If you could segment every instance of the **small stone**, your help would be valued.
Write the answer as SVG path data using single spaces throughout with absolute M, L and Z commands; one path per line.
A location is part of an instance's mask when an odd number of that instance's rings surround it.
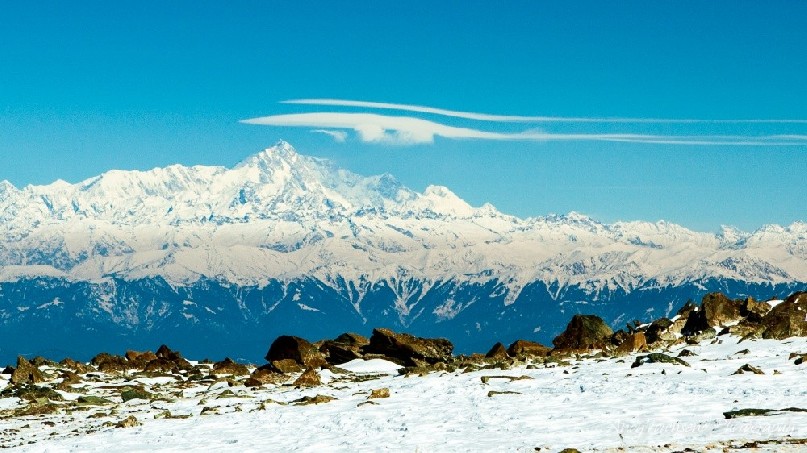
M 115 426 L 117 428 L 133 428 L 141 424 L 134 415 L 130 415 L 117 423 Z
M 390 392 L 388 388 L 381 388 L 377 389 L 373 389 L 368 399 L 381 398 L 389 398 L 390 396 Z
M 736 371 L 733 374 L 733 375 L 750 373 L 755 374 L 762 375 L 760 374 L 765 374 L 761 369 L 753 366 L 749 364 L 745 364 Z

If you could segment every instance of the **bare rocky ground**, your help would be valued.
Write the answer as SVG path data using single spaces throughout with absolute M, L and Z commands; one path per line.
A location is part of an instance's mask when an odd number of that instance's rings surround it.
M 615 333 L 598 317 L 575 315 L 564 332 L 554 340 L 554 348 L 519 339 L 508 347 L 496 343 L 486 355 L 453 356 L 451 342 L 376 329 L 370 339 L 351 333 L 313 344 L 299 337 L 281 336 L 270 345 L 264 365 L 239 364 L 231 360 L 191 362 L 165 345 L 152 352 L 127 351 L 124 355 L 100 353 L 88 363 L 21 358 L 0 375 L 0 447 L 36 451 L 200 449 L 241 450 L 270 445 L 283 450 L 455 450 L 560 451 L 565 447 L 601 451 L 807 451 L 807 293 L 796 293 L 783 300 L 759 302 L 748 299 L 731 300 L 720 294 L 707 295 L 699 306 L 685 306 L 676 317 L 643 325 L 634 323 Z

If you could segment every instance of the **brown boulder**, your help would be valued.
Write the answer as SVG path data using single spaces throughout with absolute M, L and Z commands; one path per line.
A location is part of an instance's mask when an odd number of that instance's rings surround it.
M 305 369 L 293 359 L 284 359 L 282 360 L 278 360 L 271 362 L 271 367 L 276 371 L 280 373 L 292 373 L 299 372 Z
M 292 359 L 298 364 L 307 367 L 320 367 L 326 364 L 325 358 L 314 345 L 302 338 L 294 336 L 279 336 L 271 345 L 269 350 L 266 355 L 266 360 L 271 363 L 286 359 Z
M 647 348 L 647 343 L 645 334 L 642 332 L 637 332 L 628 336 L 617 348 L 617 353 L 625 353 L 625 354 L 639 351 Z
M 666 317 L 662 317 L 652 322 L 645 331 L 645 340 L 647 344 L 651 344 L 661 340 L 666 340 L 675 338 L 675 333 L 679 333 L 685 322 L 680 319 L 680 318 L 674 322 Z M 677 332 L 673 331 L 677 328 Z
M 558 349 L 603 349 L 610 343 L 610 339 L 613 334 L 612 330 L 600 317 L 593 315 L 574 315 L 567 326 L 565 331 L 556 337 L 553 341 L 553 345 Z
M 246 375 L 250 374 L 248 369 L 246 365 L 240 364 L 235 362 L 228 357 L 221 361 L 214 363 L 212 370 L 212 374 L 230 374 L 236 376 Z
M 157 354 L 150 351 L 141 352 L 129 350 L 124 356 L 128 361 L 132 363 L 132 368 L 142 368 L 148 363 L 152 361 L 157 359 Z
M 389 358 L 398 360 L 409 366 L 418 366 L 425 362 L 429 364 L 448 361 L 452 358 L 453 345 L 448 339 L 427 339 L 404 333 L 396 333 L 386 328 L 378 328 L 373 330 L 369 344 L 362 348 L 363 353 L 381 354 Z
M 84 363 L 78 362 L 70 358 L 66 358 L 59 362 L 59 365 L 64 368 L 71 370 L 76 373 L 81 374 L 92 373 L 90 372 L 98 371 L 92 366 Z
M 362 357 L 361 348 L 370 343 L 366 337 L 353 333 L 345 333 L 332 340 L 327 340 L 323 342 L 319 349 L 325 356 L 327 362 L 333 365 L 339 365 L 350 361 Z
M 696 310 L 690 312 L 685 325 L 682 330 L 682 334 L 686 336 L 692 336 L 714 327 L 723 327 L 727 324 L 733 323 L 740 320 L 744 317 L 743 312 L 743 306 L 747 304 L 747 300 L 731 300 L 720 292 L 707 294 L 703 299 L 700 307 Z
M 760 322 L 762 330 L 762 338 L 767 339 L 775 339 L 780 340 L 794 336 L 807 336 L 807 292 L 797 292 L 788 297 L 785 301 L 773 308 L 768 314 L 764 316 Z
M 741 315 L 745 317 L 750 322 L 760 322 L 763 317 L 772 309 L 771 305 L 765 302 L 756 302 L 753 298 L 749 297 L 742 301 L 741 302 Z
M 721 293 L 712 293 L 704 296 L 701 306 L 701 310 L 709 327 L 723 327 L 728 323 L 732 323 L 738 321 L 743 317 L 741 312 L 743 301 L 737 300 L 731 300 Z
M 156 359 L 148 362 L 143 368 L 143 372 L 164 373 L 178 373 L 179 369 L 176 363 L 168 359 L 161 357 L 159 357 Z
M 294 386 L 301 387 L 313 387 L 321 385 L 322 383 L 320 376 L 314 368 L 307 368 L 298 378 L 294 383 Z
M 272 371 L 268 369 L 264 368 L 257 369 L 251 374 L 249 379 L 252 379 L 258 382 L 262 385 L 269 384 L 281 384 L 285 382 L 289 378 L 286 375 Z
M 502 343 L 498 342 L 486 353 L 485 358 L 501 359 L 505 359 L 509 358 L 507 351 Z
M 525 340 L 517 340 L 508 347 L 507 352 L 510 356 L 517 357 L 545 357 L 549 355 L 551 349 L 539 343 Z
M 124 357 L 103 352 L 102 352 L 91 359 L 90 363 L 96 367 L 100 371 L 106 373 L 114 372 L 123 373 L 128 369 L 129 365 Z
M 17 365 L 10 379 L 13 384 L 32 384 L 42 382 L 45 380 L 39 369 L 23 357 L 18 355 L 17 361 Z

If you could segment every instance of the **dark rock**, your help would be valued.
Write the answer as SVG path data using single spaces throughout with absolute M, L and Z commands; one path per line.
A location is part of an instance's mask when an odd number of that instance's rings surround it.
M 631 366 L 631 368 L 635 368 L 647 363 L 668 363 L 677 365 L 690 366 L 687 362 L 679 358 L 670 356 L 662 353 L 651 353 L 645 356 L 640 356 L 636 358 L 634 362 Z
M 548 356 L 551 350 L 550 348 L 539 343 L 525 340 L 516 340 L 507 348 L 507 355 L 498 358 L 506 359 L 508 355 L 513 357 L 524 358 L 528 357 L 531 358 Z M 489 351 L 487 357 L 491 357 Z
M 734 375 L 741 374 L 745 374 L 749 373 L 763 375 L 761 374 L 765 374 L 762 370 L 749 364 L 745 364 L 732 374 Z
M 135 399 L 151 400 L 153 396 L 152 394 L 141 387 L 127 387 L 122 388 L 120 395 L 123 401 L 126 402 L 130 400 Z
M 240 364 L 235 362 L 228 357 L 222 361 L 214 363 L 212 370 L 213 374 L 230 374 L 234 376 L 239 376 L 246 375 L 250 374 L 249 370 L 246 365 Z
M 731 419 L 746 416 L 757 416 L 766 415 L 772 412 L 807 412 L 807 409 L 803 408 L 793 407 L 787 407 L 789 408 L 778 409 L 780 410 L 773 409 L 769 409 L 749 408 L 725 412 L 723 414 L 726 419 Z
M 322 382 L 320 376 L 314 368 L 308 368 L 295 381 L 293 385 L 299 387 L 313 387 L 317 386 L 322 385 Z
M 314 404 L 327 403 L 336 399 L 336 398 L 330 396 L 317 394 L 319 395 L 313 396 L 315 397 L 307 396 L 291 401 L 296 405 L 305 405 Z
M 7 375 L 11 375 L 13 374 L 15 370 L 14 367 L 10 366 L 6 366 L 0 373 L 1 374 Z
M 69 370 L 62 370 L 60 374 L 63 383 L 67 385 L 73 385 L 82 382 L 81 377 L 75 373 Z
M 161 358 L 176 362 L 184 359 L 180 352 L 170 349 L 167 345 L 163 344 L 158 349 L 155 355 L 157 358 Z
M 88 396 L 81 396 L 75 401 L 79 405 L 91 406 L 95 406 L 110 405 L 115 403 L 103 397 L 87 395 Z
M 690 345 L 696 345 L 702 342 L 702 341 L 711 340 L 716 338 L 716 331 L 712 328 L 708 328 L 694 335 L 685 337 L 685 342 Z
M 485 356 L 486 358 L 501 359 L 505 359 L 509 358 L 508 353 L 503 344 L 498 341 L 487 353 Z
M 323 342 L 319 349 L 325 356 L 328 363 L 334 365 L 339 365 L 355 359 L 362 358 L 361 348 L 369 344 L 369 340 L 365 337 L 354 333 L 345 333 L 332 340 L 328 340 Z
M 39 386 L 28 384 L 20 384 L 20 385 L 9 387 L 0 392 L 0 396 L 5 397 L 16 397 L 28 401 L 35 402 L 44 399 L 51 401 L 63 401 L 64 399 L 62 395 L 49 387 L 43 386 Z
M 806 361 L 807 361 L 807 354 L 802 354 L 800 355 L 795 355 L 796 359 L 794 362 L 795 365 L 800 365 Z
M 90 363 L 96 367 L 100 371 L 106 373 L 116 372 L 117 373 L 125 373 L 129 366 L 128 362 L 124 357 L 103 352 L 102 352 L 91 359 Z
M 365 353 L 381 354 L 387 357 L 397 359 L 410 366 L 419 366 L 419 361 L 431 364 L 448 361 L 452 358 L 453 344 L 447 339 L 429 339 L 417 337 L 406 333 L 396 333 L 386 328 L 378 328 L 373 330 L 369 344 L 362 349 Z
M 65 368 L 69 369 L 76 373 L 80 374 L 84 374 L 91 373 L 97 371 L 93 366 L 84 363 L 78 362 L 70 358 L 66 358 L 59 362 L 59 366 Z
M 695 353 L 688 349 L 684 349 L 679 352 L 678 357 L 685 357 L 698 356 Z
M 16 384 L 32 384 L 42 382 L 45 380 L 39 369 L 23 357 L 18 355 L 17 364 L 10 378 L 11 383 Z
M 762 319 L 760 323 L 762 327 L 762 338 L 767 339 L 775 339 L 780 340 L 794 336 L 807 336 L 807 292 L 797 292 L 788 297 L 786 300 L 775 307 L 766 315 Z
M 302 338 L 294 336 L 280 336 L 275 339 L 266 355 L 266 359 L 269 363 L 286 359 L 291 359 L 305 367 L 320 367 L 326 363 L 324 356 L 313 344 Z
M 37 356 L 30 360 L 30 361 L 34 366 L 39 367 L 45 366 L 56 367 L 57 363 L 52 360 L 48 359 L 47 359 L 41 356 Z
M 158 358 L 147 363 L 143 368 L 143 372 L 156 373 L 170 373 L 175 374 L 179 373 L 179 368 L 176 362 L 163 357 L 158 357 Z
M 126 359 L 130 362 L 129 368 L 144 369 L 147 363 L 158 359 L 157 355 L 151 351 L 141 352 L 130 350 L 128 350 L 125 354 Z
M 613 331 L 602 319 L 594 315 L 574 315 L 564 331 L 552 341 L 556 349 L 569 349 L 573 350 L 586 349 L 603 349 L 609 344 Z
M 704 296 L 700 307 L 690 312 L 685 325 L 681 333 L 686 336 L 693 336 L 712 327 L 722 327 L 727 323 L 738 321 L 742 318 L 741 311 L 742 301 L 737 301 L 729 299 L 721 293 L 711 293 Z
M 670 319 L 663 317 L 653 321 L 648 327 L 645 332 L 646 341 L 648 344 L 652 344 L 662 339 L 662 335 L 674 324 Z
M 762 319 L 772 308 L 770 304 L 763 302 L 756 302 L 753 298 L 749 297 L 741 302 L 741 315 L 745 317 L 748 322 L 759 323 Z

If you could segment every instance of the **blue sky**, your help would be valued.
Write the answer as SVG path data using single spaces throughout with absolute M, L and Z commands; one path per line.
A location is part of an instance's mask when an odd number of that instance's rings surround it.
M 417 191 L 429 184 L 445 185 L 473 204 L 492 203 L 502 211 L 524 217 L 579 211 L 603 221 L 665 219 L 697 230 L 714 231 L 723 223 L 750 231 L 764 224 L 807 220 L 807 185 L 800 182 L 807 170 L 807 39 L 805 2 L 426 2 L 173 2 L 7 2 L 0 6 L 0 175 L 18 186 L 47 183 L 59 178 L 75 182 L 113 168 L 146 169 L 175 163 L 229 165 L 284 138 L 302 153 L 330 158 L 346 168 L 363 174 L 390 173 Z M 338 123 L 353 114 L 372 114 L 397 123 L 403 115 L 443 126 L 506 135 L 507 139 L 435 137 L 403 140 L 390 129 L 381 141 L 321 117 L 326 111 L 340 115 Z M 499 115 L 596 119 L 799 120 L 803 122 L 713 122 L 483 121 L 424 112 L 329 105 L 287 104 L 280 101 L 319 98 L 393 103 Z M 279 115 L 313 114 L 317 124 L 291 128 Z M 600 139 L 614 134 L 662 138 L 657 140 L 609 141 Z M 259 126 L 239 121 L 270 116 L 275 126 Z M 314 129 L 325 129 L 347 135 L 343 143 Z M 584 134 L 598 139 L 557 139 Z

